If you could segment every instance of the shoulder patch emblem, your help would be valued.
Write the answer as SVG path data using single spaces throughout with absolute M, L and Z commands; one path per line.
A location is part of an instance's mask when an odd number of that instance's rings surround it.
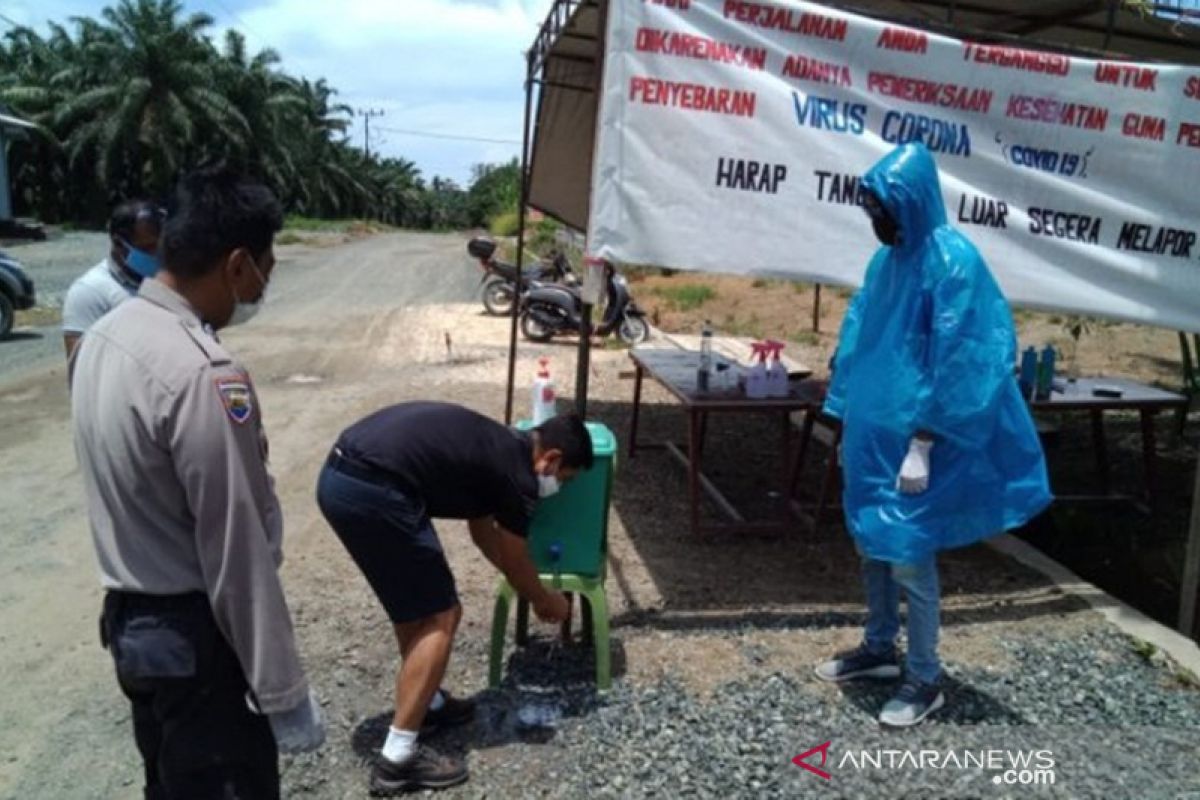
M 253 414 L 253 407 L 252 396 L 248 380 L 238 377 L 230 377 L 226 378 L 217 378 L 216 383 L 217 391 L 228 415 L 233 421 L 239 424 L 243 424 L 249 420 Z

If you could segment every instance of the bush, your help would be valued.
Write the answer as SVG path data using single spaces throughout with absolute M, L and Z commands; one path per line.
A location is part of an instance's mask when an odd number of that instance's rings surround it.
M 497 214 L 490 219 L 488 227 L 492 235 L 500 237 L 506 237 L 517 236 L 519 229 L 519 217 L 518 212 L 514 210 Z
M 551 250 L 561 249 L 557 239 L 557 234 L 561 227 L 559 223 L 549 218 L 544 218 L 535 224 L 531 235 L 527 234 L 528 241 L 527 246 L 535 252 L 543 256 Z

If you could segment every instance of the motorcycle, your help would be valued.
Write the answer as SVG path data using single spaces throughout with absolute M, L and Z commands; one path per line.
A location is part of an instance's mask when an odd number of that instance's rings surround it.
M 582 300 L 579 288 L 554 283 L 531 288 L 521 299 L 520 327 L 524 337 L 535 342 L 546 342 L 556 335 L 580 331 L 582 324 Z M 603 317 L 594 328 L 594 334 L 604 337 L 614 333 L 627 344 L 634 345 L 646 341 L 651 333 L 644 313 L 632 299 L 626 279 L 610 264 L 605 264 L 606 303 Z
M 483 272 L 480 282 L 483 305 L 489 314 L 496 316 L 508 316 L 512 311 L 512 305 L 517 295 L 517 269 L 515 265 L 500 261 L 495 258 L 496 243 L 492 240 L 477 236 L 468 243 L 468 253 L 478 261 Z M 554 253 L 548 265 L 544 262 L 522 269 L 520 294 L 527 292 L 531 287 L 558 282 L 573 284 L 578 282 L 567 258 L 560 253 Z

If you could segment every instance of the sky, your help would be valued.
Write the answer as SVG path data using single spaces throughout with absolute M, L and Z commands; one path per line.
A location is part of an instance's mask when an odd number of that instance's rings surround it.
M 530 46 L 552 0 L 206 0 L 183 0 L 188 12 L 204 11 L 215 19 L 214 38 L 219 40 L 230 26 L 244 33 L 251 49 L 271 47 L 281 54 L 286 72 L 312 79 L 323 77 L 340 92 L 337 99 L 357 109 L 384 111 L 384 116 L 371 118 L 371 150 L 412 160 L 427 178 L 439 175 L 467 185 L 473 164 L 505 161 L 519 154 L 523 115 L 524 51 Z M 107 3 L 100 0 L 3 0 L 0 32 L 15 22 L 43 30 L 47 21 L 67 22 L 71 16 L 98 16 Z M 413 135 L 408 131 L 491 140 L 464 141 Z M 355 145 L 363 146 L 363 121 L 356 117 L 352 134 Z

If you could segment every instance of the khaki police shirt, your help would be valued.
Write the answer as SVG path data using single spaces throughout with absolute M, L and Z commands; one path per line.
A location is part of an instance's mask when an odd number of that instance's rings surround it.
M 266 444 L 257 396 L 248 374 L 213 337 L 184 298 L 154 279 L 144 281 L 138 296 L 120 306 L 87 331 L 73 361 L 72 398 L 75 443 L 84 478 L 91 530 L 105 588 L 150 594 L 207 593 L 219 627 L 237 655 L 262 711 L 273 713 L 295 707 L 307 697 L 308 687 L 299 662 L 291 621 L 277 571 L 281 561 L 282 516 L 266 465 Z

